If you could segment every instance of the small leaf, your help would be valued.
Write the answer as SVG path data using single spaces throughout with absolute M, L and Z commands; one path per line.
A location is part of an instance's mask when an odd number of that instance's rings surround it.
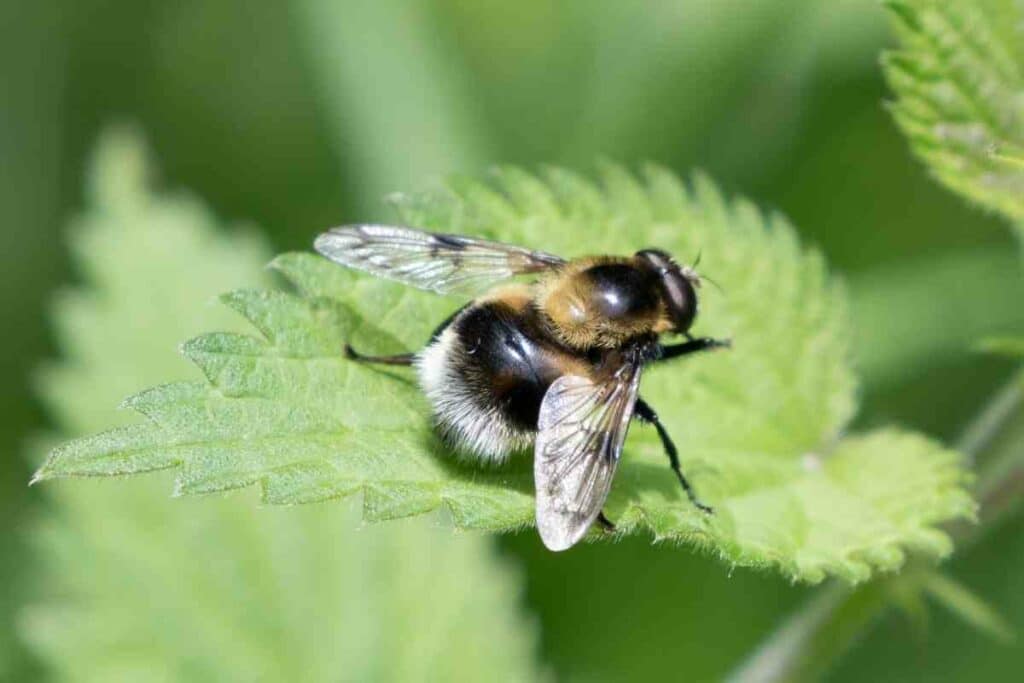
M 126 482 L 98 481 L 45 488 L 49 504 L 32 533 L 38 547 L 40 593 L 22 613 L 20 632 L 39 657 L 48 681 L 207 681 L 542 680 L 534 659 L 535 630 L 521 615 L 518 576 L 494 555 L 489 538 L 454 534 L 434 520 L 420 519 L 359 530 L 358 512 L 347 505 L 276 508 L 255 505 L 250 495 L 173 501 L 166 496 L 167 478 L 163 476 Z M 122 130 L 103 137 L 92 172 L 94 191 L 87 212 L 68 236 L 88 282 L 61 297 L 55 316 L 65 357 L 44 372 L 41 393 L 65 433 L 80 435 L 116 421 L 116 401 L 130 390 L 169 377 L 193 379 L 159 387 L 128 400 L 125 407 L 154 416 L 174 405 L 184 410 L 210 392 L 197 369 L 174 354 L 173 340 L 200 326 L 232 330 L 246 325 L 222 306 L 202 304 L 231 283 L 264 281 L 266 248 L 250 236 L 224 234 L 202 203 L 176 195 L 154 195 L 145 184 L 146 161 L 137 136 Z M 252 337 L 223 334 L 188 350 L 196 359 L 233 353 L 245 357 L 261 348 Z M 292 500 L 295 488 L 311 495 L 305 479 L 282 470 L 275 479 L 276 494 Z M 253 315 L 278 301 L 275 294 L 251 298 Z M 311 325 L 316 321 L 278 320 L 283 325 Z
M 883 57 L 884 72 L 897 97 L 891 108 L 897 123 L 910 139 L 913 148 L 943 184 L 984 207 L 999 212 L 1024 231 L 1024 164 L 1018 162 L 1024 155 L 1024 19 L 1024 6 L 1013 0 L 903 0 L 888 3 L 896 20 L 901 47 Z
M 623 533 L 647 531 L 660 540 L 686 542 L 711 551 L 733 564 L 776 567 L 793 579 L 818 582 L 831 573 L 854 582 L 899 566 L 908 550 L 944 555 L 951 545 L 937 524 L 974 513 L 957 455 L 922 437 L 892 429 L 842 439 L 855 407 L 855 381 L 849 361 L 845 292 L 827 273 L 821 255 L 801 248 L 791 227 L 778 215 L 765 216 L 746 200 L 727 201 L 709 179 L 698 175 L 688 189 L 669 172 L 650 167 L 640 179 L 617 166 L 604 165 L 599 185 L 568 171 L 551 169 L 541 178 L 513 168 L 500 169 L 491 185 L 461 180 L 444 192 L 399 198 L 400 221 L 423 228 L 481 235 L 572 256 L 588 253 L 627 253 L 655 244 L 686 260 L 702 253 L 701 269 L 724 289 L 705 288 L 696 333 L 734 338 L 736 348 L 649 370 L 640 391 L 659 412 L 681 448 L 684 469 L 716 514 L 701 515 L 679 490 L 653 430 L 635 427 L 606 508 Z M 55 450 L 37 477 L 132 473 L 178 465 L 177 493 L 203 493 L 260 484 L 265 500 L 277 503 L 311 502 L 363 492 L 363 517 L 377 521 L 447 508 L 456 526 L 501 531 L 533 525 L 533 484 L 528 456 L 501 468 L 478 468 L 447 453 L 430 429 L 429 409 L 410 371 L 361 366 L 340 354 L 345 340 L 378 354 L 420 349 L 434 327 L 461 303 L 350 272 L 310 254 L 287 254 L 273 264 L 295 287 L 294 293 L 241 290 L 223 300 L 250 321 L 259 334 L 212 334 L 187 342 L 183 352 L 205 372 L 208 387 L 166 385 L 129 401 L 148 421 L 67 443 Z

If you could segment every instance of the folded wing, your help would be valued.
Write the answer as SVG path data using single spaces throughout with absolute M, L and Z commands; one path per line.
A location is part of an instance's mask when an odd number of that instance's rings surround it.
M 626 363 L 610 378 L 596 382 L 582 376 L 568 375 L 555 380 L 545 395 L 540 410 L 534 462 L 537 525 L 542 540 L 549 549 L 557 551 L 571 547 L 584 536 L 602 509 L 621 455 L 637 395 L 641 369 L 638 364 Z

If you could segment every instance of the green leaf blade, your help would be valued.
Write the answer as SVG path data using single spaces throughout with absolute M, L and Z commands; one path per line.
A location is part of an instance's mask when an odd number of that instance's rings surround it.
M 399 221 L 429 230 L 482 235 L 575 256 L 591 253 L 629 253 L 649 245 L 664 248 L 685 261 L 701 253 L 701 271 L 724 286 L 702 288 L 702 311 L 694 334 L 732 337 L 735 348 L 648 370 L 641 392 L 658 411 L 680 447 L 684 469 L 716 514 L 700 514 L 680 491 L 652 429 L 633 428 L 606 508 L 622 533 L 650 533 L 659 540 L 692 544 L 737 565 L 777 568 L 794 580 L 819 581 L 829 575 L 862 582 L 876 569 L 895 570 L 908 551 L 947 554 L 950 542 L 935 526 L 973 512 L 956 455 L 920 437 L 890 430 L 843 439 L 856 405 L 856 379 L 849 363 L 847 307 L 843 285 L 830 277 L 819 253 L 801 248 L 793 228 L 780 216 L 765 216 L 749 202 L 727 200 L 710 180 L 700 175 L 688 186 L 663 169 L 649 167 L 640 178 L 606 163 L 599 184 L 568 171 L 549 168 L 542 178 L 511 167 L 502 169 L 491 184 L 461 178 L 452 189 L 398 200 Z M 237 291 L 223 301 L 250 322 L 262 338 L 225 334 L 206 335 L 186 344 L 183 351 L 204 371 L 209 383 L 204 393 L 179 387 L 130 400 L 152 423 L 131 440 L 83 440 L 55 452 L 40 474 L 46 477 L 117 468 L 180 463 L 176 492 L 201 493 L 259 484 L 268 503 L 310 502 L 362 493 L 364 519 L 393 519 L 445 508 L 456 526 L 493 531 L 521 528 L 533 523 L 532 473 L 528 456 L 499 468 L 478 467 L 449 453 L 430 429 L 430 411 L 411 371 L 363 366 L 346 360 L 341 352 L 346 341 L 377 354 L 414 350 L 462 303 L 348 272 L 311 254 L 285 254 L 272 264 L 290 282 L 294 292 Z

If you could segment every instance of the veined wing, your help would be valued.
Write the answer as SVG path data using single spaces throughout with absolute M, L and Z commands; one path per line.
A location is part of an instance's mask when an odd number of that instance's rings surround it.
M 335 228 L 317 237 L 315 247 L 318 252 L 339 264 L 437 293 L 476 295 L 497 282 L 519 274 L 540 272 L 564 264 L 564 260 L 554 255 L 510 245 L 462 236 L 430 233 L 399 226 L 373 225 L 357 225 Z
M 561 377 L 550 386 L 541 404 L 534 458 L 537 526 L 543 542 L 549 549 L 557 551 L 571 547 L 583 537 L 602 509 L 621 455 L 637 395 L 641 371 L 639 363 L 627 362 L 610 378 L 597 383 L 581 376 L 569 375 Z

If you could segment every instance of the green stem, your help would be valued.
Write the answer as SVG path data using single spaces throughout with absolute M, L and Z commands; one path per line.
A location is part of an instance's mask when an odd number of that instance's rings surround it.
M 974 465 L 978 454 L 988 448 L 1021 404 L 1024 384 L 1024 369 L 1014 374 L 1011 378 L 995 395 L 967 427 L 957 442 L 956 449 L 965 456 L 969 465 Z M 983 495 L 982 491 L 978 490 L 979 496 Z
M 985 459 L 979 462 L 979 470 L 975 493 L 980 505 L 980 523 L 966 530 L 958 540 L 962 544 L 971 545 L 980 540 L 1004 518 L 1019 507 L 1024 498 L 1024 384 L 1024 368 L 1020 368 L 972 426 L 977 428 L 964 434 L 975 438 L 985 453 Z
M 887 604 L 885 593 L 877 581 L 855 591 L 838 584 L 830 584 L 819 591 L 805 606 L 785 620 L 754 653 L 728 676 L 729 683 L 767 683 L 777 681 L 794 681 L 815 680 L 846 652 L 862 634 L 864 630 L 882 614 Z

